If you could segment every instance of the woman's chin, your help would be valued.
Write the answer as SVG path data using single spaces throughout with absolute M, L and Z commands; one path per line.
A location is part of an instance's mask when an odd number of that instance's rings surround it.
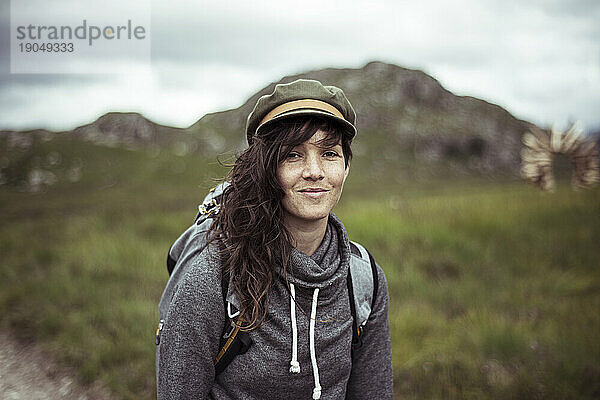
M 308 210 L 304 211 L 299 211 L 292 213 L 288 212 L 286 216 L 288 220 L 296 221 L 302 223 L 317 223 L 327 219 L 329 215 L 329 210 Z

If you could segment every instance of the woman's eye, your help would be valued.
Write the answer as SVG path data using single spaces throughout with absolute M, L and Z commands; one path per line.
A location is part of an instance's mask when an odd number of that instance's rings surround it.
M 324 154 L 325 157 L 337 157 L 340 155 L 337 152 L 333 151 L 326 151 Z
M 293 159 L 298 158 L 301 156 L 298 153 L 292 152 L 287 155 L 288 160 L 289 159 Z

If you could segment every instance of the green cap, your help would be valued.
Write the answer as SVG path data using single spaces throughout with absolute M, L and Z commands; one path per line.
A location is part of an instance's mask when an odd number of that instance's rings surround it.
M 248 117 L 246 127 L 247 143 L 252 144 L 252 137 L 262 128 L 287 117 L 305 115 L 315 115 L 334 119 L 344 127 L 353 138 L 356 133 L 356 114 L 352 106 L 341 89 L 334 86 L 326 86 L 315 80 L 300 79 L 289 83 L 276 85 L 273 93 L 260 97 L 253 110 Z

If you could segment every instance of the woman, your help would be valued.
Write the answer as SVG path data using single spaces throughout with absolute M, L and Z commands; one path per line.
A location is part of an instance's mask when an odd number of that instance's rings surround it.
M 352 155 L 350 144 L 356 132 L 354 110 L 340 89 L 311 80 L 299 80 L 288 84 L 277 85 L 273 93 L 260 98 L 248 119 L 246 131 L 249 146 L 237 159 L 230 174 L 230 184 L 222 192 L 220 210 L 205 222 L 191 227 L 172 247 L 169 254 L 177 260 L 174 274 L 181 274 L 177 285 L 169 283 L 162 297 L 168 300 L 157 336 L 157 390 L 159 399 L 391 399 L 393 395 L 388 314 L 388 293 L 384 274 L 378 266 L 374 269 L 375 294 L 359 348 L 352 349 L 353 325 L 356 316 L 349 276 L 352 249 L 344 226 L 331 211 L 341 195 Z M 235 318 L 238 328 L 247 333 L 252 343 L 245 353 L 237 355 L 222 372 L 215 369 L 215 362 L 223 346 L 222 336 L 229 318 Z

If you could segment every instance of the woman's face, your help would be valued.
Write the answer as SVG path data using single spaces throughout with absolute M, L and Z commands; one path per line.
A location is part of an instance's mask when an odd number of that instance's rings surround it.
M 326 147 L 322 142 L 326 136 L 325 132 L 319 130 L 307 141 L 293 148 L 289 155 L 278 165 L 277 176 L 280 184 L 285 193 L 282 203 L 284 208 L 286 225 L 303 224 L 307 222 L 314 222 L 327 218 L 331 209 L 335 206 L 339 199 L 349 170 L 345 165 L 341 142 L 332 147 Z

